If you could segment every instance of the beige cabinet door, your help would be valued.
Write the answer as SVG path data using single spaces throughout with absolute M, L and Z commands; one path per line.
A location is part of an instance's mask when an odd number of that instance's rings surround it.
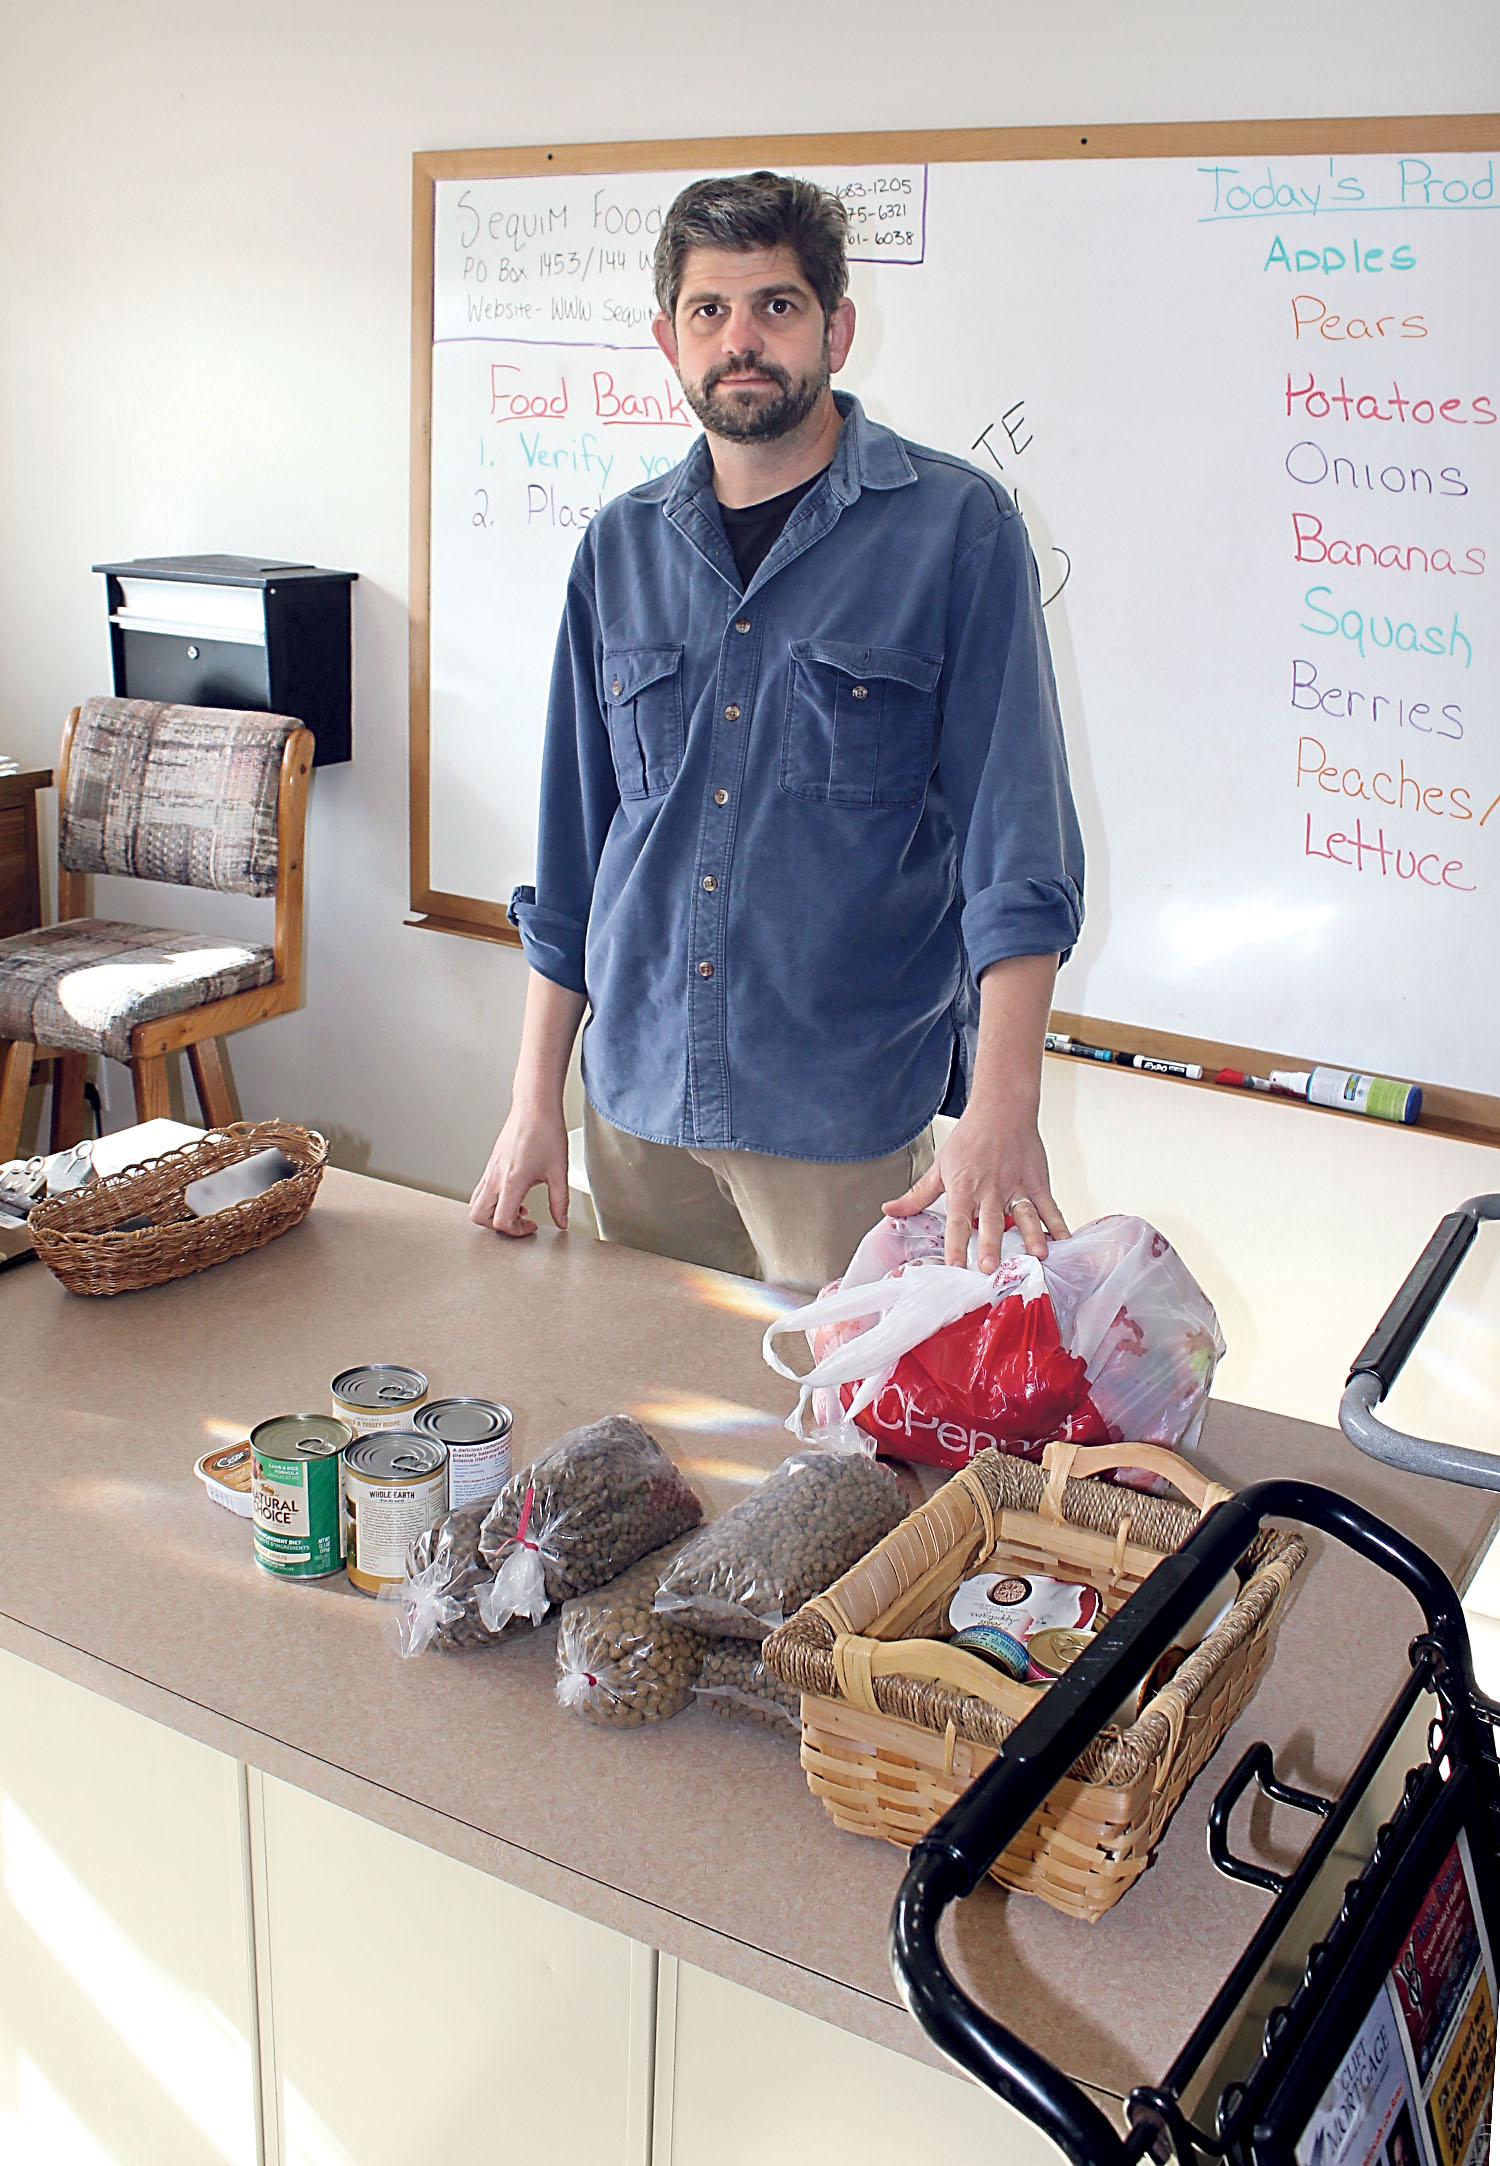
M 240 1777 L 236 1762 L 7 1653 L 0 1652 L 0 2159 L 4 2166 L 253 2166 L 258 2154 Z
M 267 2078 L 267 2155 L 281 2166 L 415 2166 L 415 2161 L 542 2160 L 602 2166 L 647 2166 L 654 2013 L 655 1956 L 628 1939 L 282 1783 L 250 1777 L 262 1936 L 262 2046 Z
M 1062 2155 L 1031 2123 L 966 2079 L 934 2069 L 696 1968 L 663 1958 L 660 1979 L 655 2166 L 913 2166 L 914 2160 L 1004 2161 L 1004 2166 L 1062 2166 Z

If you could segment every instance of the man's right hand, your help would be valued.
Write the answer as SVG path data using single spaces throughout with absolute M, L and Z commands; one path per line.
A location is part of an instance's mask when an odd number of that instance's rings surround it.
M 546 1183 L 552 1220 L 560 1230 L 567 1227 L 569 1199 L 567 1130 L 563 1110 L 563 1092 L 572 1046 L 585 1011 L 586 997 L 532 971 L 529 976 L 521 1045 L 512 1092 L 511 1109 L 470 1200 L 469 1217 L 475 1223 L 514 1237 L 532 1235 L 538 1227 L 523 1203 L 527 1192 L 538 1183 Z
M 468 1216 L 474 1222 L 515 1238 L 534 1234 L 538 1228 L 523 1200 L 532 1187 L 545 1181 L 552 1220 L 559 1229 L 567 1228 L 569 1203 L 567 1127 L 560 1106 L 543 1114 L 513 1107 L 497 1139 L 484 1172 L 471 1197 Z

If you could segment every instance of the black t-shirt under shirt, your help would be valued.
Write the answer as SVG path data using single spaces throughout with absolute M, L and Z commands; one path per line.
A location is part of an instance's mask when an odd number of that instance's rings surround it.
M 718 510 L 744 588 L 748 585 L 781 533 L 793 509 L 822 476 L 826 468 L 802 483 L 772 498 L 744 507 L 732 507 L 719 503 Z

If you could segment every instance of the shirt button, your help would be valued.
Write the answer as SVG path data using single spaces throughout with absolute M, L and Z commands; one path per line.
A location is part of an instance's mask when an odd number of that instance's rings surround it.
M 698 974 L 705 979 L 711 977 L 714 973 L 714 966 L 712 961 L 700 961 L 697 967 Z
M 732 704 L 725 707 L 724 714 L 725 718 L 731 721 L 736 721 L 740 718 L 741 710 L 738 705 Z
M 856 700 L 865 700 L 868 696 L 868 688 L 864 685 L 856 685 L 852 688 L 851 697 Z
M 735 621 L 734 628 L 737 633 L 744 634 L 750 630 L 750 620 L 743 616 Z
M 720 807 L 728 803 L 728 792 L 721 788 L 713 792 L 714 803 Z
M 613 680 L 611 688 L 612 696 L 619 697 L 621 693 L 621 682 L 617 677 Z
M 712 892 L 717 890 L 719 883 L 716 876 L 710 875 L 703 877 L 702 886 L 705 891 Z

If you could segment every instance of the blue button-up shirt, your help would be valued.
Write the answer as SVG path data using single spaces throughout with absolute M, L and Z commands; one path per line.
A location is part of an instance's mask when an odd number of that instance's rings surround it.
M 974 979 L 994 960 L 1070 950 L 1081 923 L 1082 857 L 1033 558 L 1021 518 L 999 484 L 957 458 L 905 442 L 837 393 L 843 424 L 832 465 L 802 500 L 743 593 L 713 497 L 710 449 L 701 437 L 676 470 L 609 503 L 589 526 L 572 568 L 554 666 L 544 755 L 536 887 L 517 890 L 511 911 L 534 969 L 589 999 L 583 1075 L 590 1102 L 614 1125 L 653 1142 L 747 1149 L 829 1163 L 880 1156 L 909 1142 L 937 1110 L 962 1110 L 977 1007 Z

